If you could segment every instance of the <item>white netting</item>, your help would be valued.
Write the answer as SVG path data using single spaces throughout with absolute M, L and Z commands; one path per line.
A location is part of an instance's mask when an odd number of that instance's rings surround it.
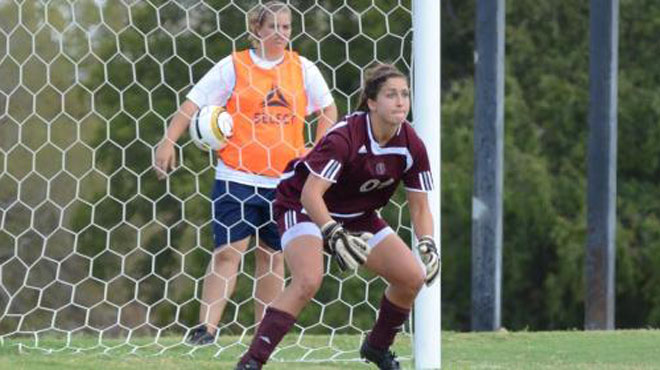
M 193 84 L 215 63 L 233 50 L 247 47 L 245 15 L 256 1 L 76 0 L 29 1 L 7 0 L 0 2 L 0 258 L 0 338 L 47 350 L 81 349 L 162 351 L 182 347 L 184 332 L 197 323 L 201 284 L 212 250 L 210 191 L 214 179 L 213 156 L 205 156 L 184 137 L 179 142 L 181 165 L 166 181 L 158 181 L 151 168 L 153 152 L 169 121 Z M 293 1 L 293 48 L 317 64 L 330 86 L 341 114 L 354 108 L 363 69 L 375 60 L 394 62 L 405 71 L 409 70 L 412 33 L 410 1 Z M 360 336 L 373 324 L 385 282 L 366 273 L 345 277 L 332 268 L 315 300 L 306 309 L 276 359 L 355 359 Z M 223 316 L 220 341 L 212 347 L 216 356 L 234 356 L 244 350 L 253 328 L 253 253 L 248 254 L 241 269 L 237 288 Z M 406 240 L 410 240 L 409 220 L 401 193 L 382 213 Z

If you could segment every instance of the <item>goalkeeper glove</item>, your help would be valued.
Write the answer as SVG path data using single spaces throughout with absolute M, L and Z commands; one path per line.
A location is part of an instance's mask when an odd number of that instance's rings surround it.
M 338 265 L 342 271 L 357 269 L 359 265 L 364 264 L 370 251 L 369 246 L 361 234 L 359 236 L 348 233 L 341 225 L 334 221 L 330 221 L 321 228 L 324 240 L 324 249 L 336 260 Z M 369 237 L 369 233 L 364 233 L 364 237 Z
M 350 232 L 350 235 L 357 237 L 361 239 L 365 242 L 368 243 L 370 239 L 374 236 L 372 233 L 368 232 Z
M 427 235 L 420 238 L 416 244 L 416 248 L 426 269 L 426 276 L 425 281 L 427 286 L 431 286 L 439 275 L 440 269 L 440 257 L 434 241 L 433 237 Z

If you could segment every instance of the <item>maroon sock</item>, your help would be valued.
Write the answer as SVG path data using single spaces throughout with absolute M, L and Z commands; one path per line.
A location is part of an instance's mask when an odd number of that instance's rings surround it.
M 367 339 L 368 343 L 373 347 L 377 349 L 384 350 L 388 349 L 392 344 L 396 335 L 408 318 L 411 310 L 397 306 L 387 299 L 387 297 L 383 294 L 379 314 L 377 320 L 372 330 Z
M 259 362 L 264 365 L 278 344 L 296 321 L 295 317 L 288 313 L 271 307 L 268 307 L 255 335 L 248 351 L 240 361 L 245 362 L 251 358 Z

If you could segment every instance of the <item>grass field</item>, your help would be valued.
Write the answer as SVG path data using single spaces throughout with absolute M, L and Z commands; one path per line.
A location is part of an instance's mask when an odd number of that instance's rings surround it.
M 660 369 L 660 330 L 624 330 L 610 332 L 584 332 L 580 331 L 552 332 L 443 333 L 442 344 L 443 369 Z M 76 351 L 62 347 L 64 342 L 53 340 L 41 341 L 40 347 L 57 349 L 50 353 L 23 345 L 27 340 L 4 340 L 0 346 L 0 369 L 30 370 L 45 369 L 105 369 L 158 370 L 181 369 L 231 369 L 242 348 L 226 346 L 237 338 L 223 338 L 220 345 L 194 349 L 179 344 L 180 338 L 160 338 L 157 343 L 152 339 L 144 338 L 130 341 L 130 345 L 123 341 L 103 340 L 103 346 L 98 346 L 98 339 L 75 338 L 70 345 L 80 348 Z M 304 352 L 299 348 L 286 348 L 279 352 L 278 357 L 285 360 L 305 353 L 310 361 L 333 355 L 340 359 L 355 359 L 357 355 L 355 349 L 361 338 L 353 336 L 334 337 L 332 345 L 347 352 L 338 352 L 327 348 L 328 337 L 307 337 L 304 347 L 317 349 Z M 265 369 L 280 370 L 323 369 L 367 369 L 372 368 L 354 360 L 349 361 L 296 363 L 292 362 L 271 362 Z M 403 337 L 396 345 L 395 351 L 408 359 L 401 362 L 404 369 L 412 369 L 410 338 Z

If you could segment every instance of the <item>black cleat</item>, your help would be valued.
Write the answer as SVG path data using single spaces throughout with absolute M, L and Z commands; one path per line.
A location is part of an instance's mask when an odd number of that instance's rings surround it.
M 215 342 L 215 336 L 207 331 L 206 325 L 201 325 L 191 331 L 185 342 L 190 345 L 201 346 L 211 344 Z
M 381 350 L 371 347 L 368 343 L 366 339 L 362 345 L 360 349 L 360 356 L 368 362 L 371 362 L 377 365 L 380 370 L 400 370 L 401 368 L 399 363 L 396 359 L 395 353 L 389 350 Z
M 256 360 L 250 359 L 249 360 L 245 362 L 241 362 L 236 366 L 235 370 L 260 370 L 262 369 L 262 365 L 257 362 Z

